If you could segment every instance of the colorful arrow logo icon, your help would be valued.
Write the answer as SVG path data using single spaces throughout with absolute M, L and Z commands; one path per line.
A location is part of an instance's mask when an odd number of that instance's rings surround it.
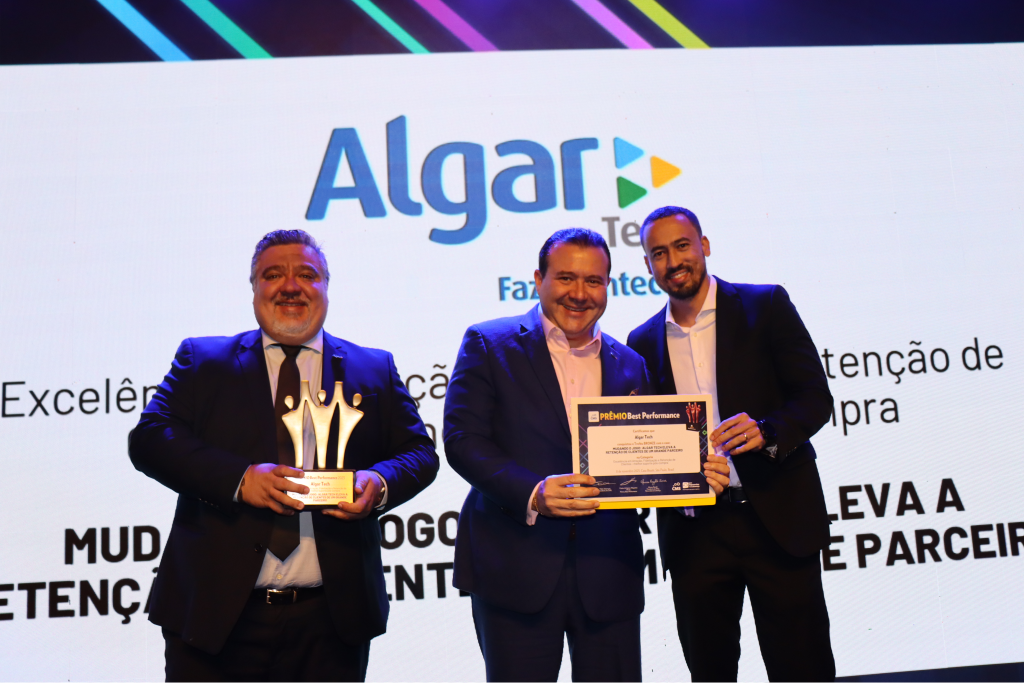
M 616 137 L 614 140 L 614 152 L 616 168 L 621 169 L 627 166 L 641 157 L 645 154 L 644 150 L 620 138 Z
M 674 165 L 655 156 L 651 156 L 651 167 L 652 183 L 655 188 L 661 187 L 681 174 L 681 169 Z
M 650 156 L 651 183 L 655 189 L 660 188 L 680 175 L 683 171 L 673 164 L 656 156 Z M 643 157 L 646 153 L 643 149 L 621 138 L 615 137 L 613 144 L 616 169 L 622 169 Z M 618 204 L 620 208 L 624 208 L 635 202 L 647 194 L 648 190 L 642 186 L 622 176 L 617 176 L 617 186 Z
M 623 177 L 619 176 L 617 179 L 617 184 L 618 204 L 620 208 L 624 208 L 638 200 L 647 194 L 647 190 L 640 186 Z

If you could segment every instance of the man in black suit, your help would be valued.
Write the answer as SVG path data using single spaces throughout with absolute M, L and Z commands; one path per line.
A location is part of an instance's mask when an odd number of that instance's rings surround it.
M 749 594 L 762 654 L 770 680 L 831 680 L 836 672 L 830 643 L 828 615 L 822 588 L 819 551 L 829 543 L 829 523 L 813 448 L 808 440 L 829 420 L 833 402 L 816 349 L 786 291 L 781 286 L 732 284 L 708 275 L 705 260 L 711 248 L 694 213 L 671 205 L 652 212 L 640 229 L 646 264 L 660 287 L 670 296 L 668 306 L 632 332 L 627 343 L 644 358 L 658 394 L 710 393 L 715 401 L 712 444 L 732 461 L 731 483 L 712 508 L 664 509 L 658 510 L 659 539 L 664 565 L 672 574 L 679 637 L 693 680 L 736 680 L 740 650 L 740 619 L 745 589 Z
M 380 555 L 379 514 L 412 498 L 432 482 L 440 465 L 433 445 L 388 352 L 361 347 L 323 332 L 329 274 L 321 247 L 304 231 L 274 231 L 258 242 L 250 267 L 254 310 L 260 329 L 229 337 L 190 338 L 181 343 L 171 368 L 129 438 L 129 453 L 136 468 L 180 494 L 172 527 L 152 593 L 150 620 L 164 628 L 167 680 L 365 680 L 370 639 L 384 632 L 389 608 Z M 306 493 L 309 489 L 284 477 L 302 477 L 289 434 L 280 417 L 288 411 L 284 396 L 299 397 L 300 381 L 309 381 L 312 396 L 322 387 L 331 402 L 336 381 L 343 381 L 344 400 L 351 406 L 357 393 L 362 417 L 353 430 L 344 453 L 344 468 L 355 469 L 355 501 L 312 513 L 286 492 Z M 314 468 L 315 437 L 308 411 L 304 423 L 304 469 Z M 334 416 L 327 454 L 337 453 L 338 415 Z
M 650 389 L 643 361 L 632 351 L 601 331 L 597 323 L 606 308 L 610 254 L 603 237 L 589 230 L 574 228 L 557 231 L 542 246 L 535 278 L 540 304 L 524 314 L 481 323 L 466 330 L 445 401 L 444 440 L 449 464 L 473 486 L 463 505 L 455 548 L 454 585 L 472 594 L 474 622 L 489 680 L 544 681 L 557 679 L 567 638 L 574 680 L 635 681 L 641 678 L 640 615 L 644 607 L 643 550 L 636 510 L 598 510 L 593 476 L 572 473 L 572 437 L 568 415 L 571 398 L 648 394 Z M 710 485 L 720 491 L 728 480 L 724 458 L 713 458 L 704 466 Z

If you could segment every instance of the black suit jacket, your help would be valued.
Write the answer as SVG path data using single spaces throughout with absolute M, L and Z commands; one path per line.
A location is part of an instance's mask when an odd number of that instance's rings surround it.
M 830 419 L 833 403 L 821 362 L 810 336 L 783 286 L 732 284 L 718 278 L 716 309 L 716 355 L 718 407 L 722 420 L 744 411 L 756 420 L 767 419 L 776 429 L 780 462 L 772 462 L 761 451 L 739 455 L 732 460 L 752 506 L 774 539 L 790 554 L 803 557 L 816 553 L 828 544 L 828 519 L 813 447 L 808 440 Z M 664 308 L 630 334 L 627 344 L 644 358 L 658 394 L 676 394 L 667 344 L 666 312 Z M 673 563 L 673 550 L 665 537 L 679 513 L 669 509 L 660 509 L 658 520 L 663 561 L 670 570 Z
M 209 653 L 219 652 L 249 597 L 261 568 L 275 513 L 232 501 L 241 477 L 250 464 L 277 461 L 275 414 L 260 330 L 229 337 L 192 338 L 182 341 L 170 370 L 129 437 L 129 451 L 134 467 L 179 493 L 173 524 L 152 593 L 150 620 L 178 634 L 188 643 Z M 388 508 L 406 502 L 433 481 L 439 465 L 437 454 L 388 352 L 364 348 L 324 333 L 322 385 L 330 402 L 336 380 L 342 381 L 345 398 L 351 405 L 353 393 L 361 393 L 363 417 L 353 431 L 345 452 L 345 468 L 377 470 L 388 483 Z M 389 609 L 380 555 L 379 510 L 359 522 L 346 522 L 316 512 L 312 515 L 318 557 L 325 591 L 339 636 L 350 643 L 364 642 L 384 632 Z M 335 416 L 329 453 L 336 452 L 337 420 Z
M 562 395 L 544 334 L 538 306 L 525 315 L 485 322 L 467 329 L 447 391 L 444 415 L 444 443 L 449 464 L 472 485 L 461 512 L 455 550 L 454 585 L 502 608 L 526 614 L 539 612 L 552 596 L 565 563 L 574 519 L 576 528 L 576 576 L 581 599 L 588 615 L 596 621 L 620 621 L 638 616 L 644 608 L 642 543 L 636 509 L 598 510 L 594 515 L 569 519 L 538 516 L 535 526 L 527 526 L 527 508 L 534 486 L 548 475 L 572 473 L 572 437 Z M 601 347 L 602 395 L 650 394 L 644 362 L 630 349 L 604 334 Z

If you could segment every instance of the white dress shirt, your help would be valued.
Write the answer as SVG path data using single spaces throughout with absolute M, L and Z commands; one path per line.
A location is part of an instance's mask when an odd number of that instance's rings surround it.
M 567 416 L 571 425 L 570 407 L 572 398 L 591 397 L 598 397 L 602 395 L 602 377 L 600 353 L 602 340 L 599 326 L 595 323 L 593 337 L 586 345 L 578 348 L 571 348 L 564 332 L 548 319 L 541 310 L 541 319 L 548 349 L 559 384 Z M 528 502 L 527 521 L 528 525 L 535 524 L 538 513 L 532 509 L 532 504 L 540 485 L 539 481 Z
M 311 511 L 299 512 L 299 545 L 285 561 L 277 558 L 268 548 L 255 588 L 310 587 L 322 585 L 322 580 L 315 543 Z M 296 359 L 301 380 L 309 380 L 310 395 L 315 397 L 321 386 L 323 355 L 323 333 L 322 328 L 315 337 L 304 344 Z M 276 393 L 280 368 L 286 356 L 279 343 L 262 331 L 262 341 L 271 388 L 271 400 L 276 402 Z M 316 451 L 316 440 L 310 413 L 306 411 L 303 424 L 304 448 L 303 469 L 313 469 Z
M 255 588 L 311 587 L 322 585 L 322 580 L 315 543 L 311 511 L 299 512 L 300 540 L 299 545 L 283 563 L 268 548 Z M 300 374 L 300 381 L 309 380 L 310 394 L 315 399 L 322 386 L 323 348 L 323 333 L 322 328 L 316 336 L 304 344 L 296 359 Z M 278 343 L 261 330 L 263 346 L 271 389 L 271 402 L 275 402 L 280 368 L 285 358 L 285 353 Z M 314 470 L 316 451 L 316 438 L 310 413 L 305 411 L 303 426 L 303 469 Z M 386 480 L 377 471 L 369 470 L 377 476 L 381 489 L 381 500 L 377 507 L 385 507 L 388 495 Z M 238 501 L 238 489 L 233 500 Z
M 671 301 L 666 307 L 666 335 L 669 356 L 677 394 L 710 394 L 712 401 L 712 413 L 709 432 L 718 426 L 721 420 L 718 407 L 716 361 L 716 316 L 717 280 L 708 274 L 709 286 L 708 293 L 692 327 L 685 328 L 679 325 L 672 316 Z M 727 454 L 730 470 L 730 487 L 742 486 L 731 458 Z M 722 455 L 721 448 L 715 448 L 716 454 Z

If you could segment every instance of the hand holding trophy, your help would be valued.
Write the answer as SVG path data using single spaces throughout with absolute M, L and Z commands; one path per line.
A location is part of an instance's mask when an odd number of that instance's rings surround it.
M 298 402 L 291 396 L 286 396 L 284 400 L 290 411 L 281 417 L 292 439 L 296 458 L 295 468 L 303 469 L 304 459 L 304 447 L 303 428 L 305 409 L 309 410 L 316 440 L 316 469 L 306 470 L 303 479 L 287 478 L 310 488 L 308 494 L 289 493 L 290 497 L 303 502 L 308 507 L 336 507 L 340 502 L 351 503 L 354 499 L 354 469 L 344 469 L 344 457 L 347 444 L 353 430 L 363 416 L 363 412 L 356 409 L 362 398 L 358 393 L 353 396 L 353 406 L 348 405 L 343 394 L 343 382 L 336 382 L 331 403 L 323 404 L 327 391 L 319 390 L 316 403 L 310 393 L 308 380 L 302 380 Z M 337 459 L 338 469 L 327 469 L 327 452 L 331 423 L 336 411 L 339 415 L 339 430 L 337 446 Z

